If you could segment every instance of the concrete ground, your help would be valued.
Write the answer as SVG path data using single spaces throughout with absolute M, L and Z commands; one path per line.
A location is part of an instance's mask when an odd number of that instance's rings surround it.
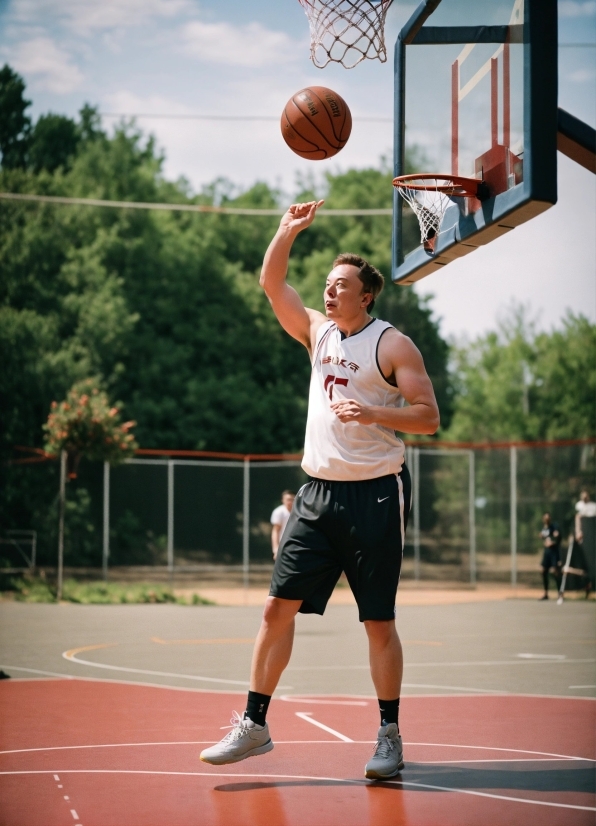
M 124 605 L 113 606 L 32 604 L 0 602 L 0 668 L 15 678 L 53 676 L 102 678 L 245 693 L 252 647 L 260 623 L 261 605 L 234 606 Z M 404 590 L 397 611 L 397 623 L 405 653 L 404 695 L 512 693 L 583 697 L 596 697 L 595 603 L 591 601 L 539 602 L 534 599 L 507 599 L 495 589 L 490 599 L 471 601 L 477 591 L 431 593 Z M 369 674 L 366 636 L 353 604 L 329 606 L 324 617 L 298 615 L 293 657 L 282 679 L 278 694 L 374 694 Z

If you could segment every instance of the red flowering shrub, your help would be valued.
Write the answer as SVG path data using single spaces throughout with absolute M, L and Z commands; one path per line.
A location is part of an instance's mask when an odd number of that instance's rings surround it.
M 108 461 L 112 464 L 116 464 L 133 455 L 138 446 L 130 430 L 137 423 L 133 421 L 121 423 L 118 406 L 110 406 L 107 394 L 99 389 L 94 379 L 87 379 L 75 383 L 68 393 L 66 400 L 60 403 L 53 400 L 47 422 L 43 427 L 46 433 L 45 450 L 49 455 L 58 455 L 63 449 L 68 453 L 69 478 L 75 478 L 79 459 L 83 456 L 92 460 Z

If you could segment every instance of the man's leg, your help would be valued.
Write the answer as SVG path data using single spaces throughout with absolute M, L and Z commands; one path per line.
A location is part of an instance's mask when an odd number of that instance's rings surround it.
M 544 593 L 541 600 L 545 600 L 548 599 L 549 577 L 549 570 L 548 566 L 542 566 L 542 574 Z
M 403 655 L 401 643 L 397 632 L 394 620 L 384 621 L 378 621 L 368 620 L 363 623 L 367 632 L 369 643 L 369 659 L 372 679 L 379 699 L 396 699 L 400 696 L 403 671 Z
M 381 726 L 378 733 L 377 744 L 374 755 L 365 767 L 365 776 L 370 779 L 384 780 L 396 776 L 404 766 L 402 741 L 399 732 L 398 714 L 403 670 L 403 654 L 394 619 L 389 621 L 364 621 L 369 641 L 369 654 L 371 674 L 378 698 L 381 716 Z
M 265 606 L 262 623 L 257 638 L 253 655 L 250 689 L 248 694 L 246 712 L 242 718 L 236 714 L 232 722 L 232 731 L 219 743 L 202 751 L 200 760 L 215 765 L 228 764 L 270 751 L 273 747 L 265 717 L 270 700 L 282 673 L 290 659 L 294 634 L 294 618 L 303 600 L 288 600 L 268 596 Z
M 266 601 L 261 626 L 257 637 L 253 654 L 251 670 L 250 690 L 265 695 L 271 696 L 276 688 L 282 673 L 288 664 L 291 654 L 293 644 L 295 621 L 295 616 L 302 604 L 302 600 L 288 600 L 269 596 Z

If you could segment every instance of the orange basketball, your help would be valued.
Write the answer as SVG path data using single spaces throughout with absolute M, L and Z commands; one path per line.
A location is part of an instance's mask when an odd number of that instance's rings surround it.
M 330 89 L 318 86 L 312 86 L 301 90 L 293 95 L 285 106 L 281 119 L 281 129 L 283 138 L 290 149 L 303 158 L 311 160 L 322 160 L 336 155 L 345 145 L 351 133 L 352 121 L 350 110 L 341 96 Z

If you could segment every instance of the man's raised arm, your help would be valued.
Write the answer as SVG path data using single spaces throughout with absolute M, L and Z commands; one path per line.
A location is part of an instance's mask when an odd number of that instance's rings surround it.
M 311 350 L 313 338 L 313 331 L 326 317 L 314 310 L 305 308 L 297 292 L 286 281 L 289 257 L 292 245 L 297 235 L 311 224 L 315 217 L 316 211 L 324 202 L 311 202 L 291 205 L 282 218 L 277 232 L 270 244 L 265 255 L 259 283 L 264 290 L 281 325 L 289 334 Z

